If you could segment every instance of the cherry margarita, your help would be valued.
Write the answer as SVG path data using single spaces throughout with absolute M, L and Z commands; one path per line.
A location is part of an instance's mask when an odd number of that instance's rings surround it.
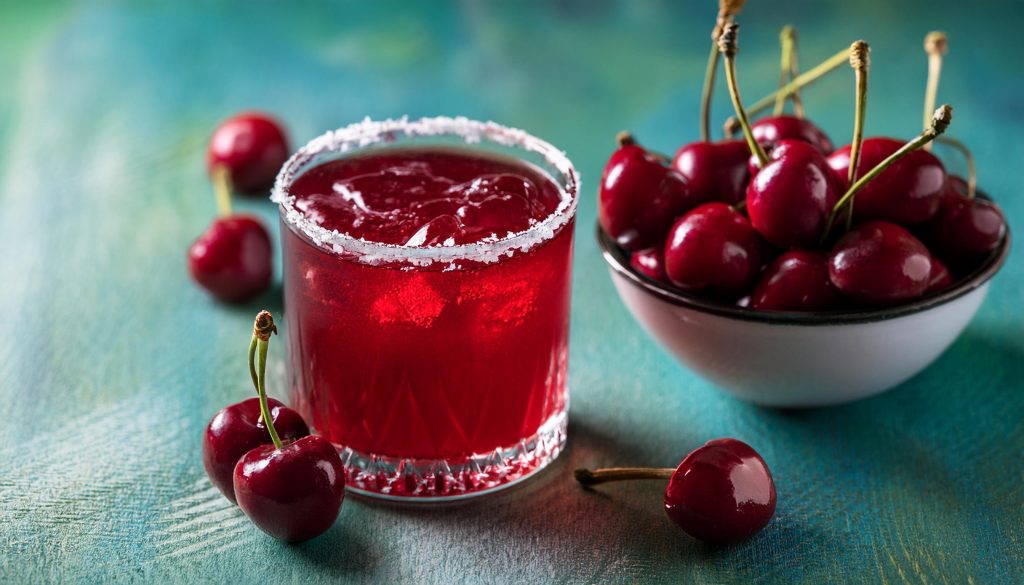
M 553 459 L 564 445 L 567 403 L 566 382 L 571 266 L 576 183 L 570 163 L 556 149 L 520 131 L 461 119 L 438 118 L 418 121 L 363 122 L 313 141 L 285 165 L 274 193 L 282 211 L 286 311 L 294 403 L 319 433 L 340 447 L 353 489 L 383 497 L 449 499 L 496 489 L 536 471 Z

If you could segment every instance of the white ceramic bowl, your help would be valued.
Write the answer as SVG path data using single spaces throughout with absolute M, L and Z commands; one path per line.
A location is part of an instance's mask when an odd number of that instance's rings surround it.
M 885 309 L 812 314 L 763 312 L 727 305 L 683 293 L 638 274 L 629 265 L 628 256 L 598 227 L 598 241 L 621 299 L 646 331 L 688 368 L 725 391 L 747 401 L 772 407 L 811 407 L 840 404 L 877 394 L 908 380 L 938 358 L 962 332 L 985 299 L 990 280 L 1004 262 L 1009 249 L 1009 233 L 983 266 L 948 290 L 913 303 Z

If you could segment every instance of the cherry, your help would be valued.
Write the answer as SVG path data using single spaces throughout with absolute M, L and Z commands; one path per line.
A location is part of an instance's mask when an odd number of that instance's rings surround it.
M 202 444 L 202 454 L 204 466 L 213 484 L 232 502 L 236 501 L 232 478 L 235 467 L 241 457 L 256 447 L 272 443 L 266 426 L 262 423 L 260 401 L 254 397 L 223 408 L 214 415 L 205 431 Z M 294 440 L 309 435 L 309 429 L 300 415 L 273 398 L 267 398 L 272 422 L 283 440 Z
M 673 166 L 687 181 L 692 197 L 699 201 L 721 201 L 731 204 L 739 202 L 744 196 L 750 174 L 747 167 L 748 163 L 749 151 L 743 140 L 726 140 L 718 142 L 695 142 L 685 145 L 678 150 L 673 160 Z
M 802 141 L 783 141 L 773 150 L 770 158 L 754 137 L 740 97 L 736 79 L 735 57 L 738 49 L 738 23 L 729 23 L 719 39 L 719 47 L 725 60 L 726 77 L 734 108 L 751 154 L 757 157 L 760 169 L 747 187 L 746 204 L 751 225 L 769 242 L 783 248 L 812 246 L 820 238 L 830 211 L 839 197 L 839 186 L 830 173 L 824 158 L 814 146 Z
M 213 133 L 208 147 L 207 160 L 208 169 L 212 177 L 218 168 L 227 168 L 232 186 L 243 192 L 252 193 L 261 191 L 271 187 L 280 168 L 288 158 L 289 148 L 285 133 L 280 123 L 268 115 L 258 112 L 246 112 L 234 116 L 222 122 Z
M 786 140 L 781 142 L 772 150 L 767 162 L 753 178 L 748 186 L 746 195 L 747 209 L 751 225 L 770 243 L 785 248 L 814 246 L 820 238 L 830 212 L 841 195 L 841 185 L 831 173 L 824 158 L 816 148 L 808 143 L 794 140 Z
M 580 469 L 575 472 L 576 479 L 584 486 L 613 481 L 636 479 L 669 479 L 664 498 L 664 509 L 671 520 L 691 536 L 709 543 L 722 545 L 742 541 L 754 535 L 768 524 L 775 512 L 777 499 L 773 478 L 763 458 L 747 444 L 735 439 L 725 438 L 710 441 L 688 454 L 676 469 L 615 468 L 594 470 Z
M 876 219 L 886 220 L 905 225 L 919 224 L 933 218 L 938 211 L 946 180 L 945 170 L 941 162 L 932 154 L 922 150 L 916 150 L 886 169 L 879 178 L 863 188 L 857 195 L 853 209 L 854 217 L 861 221 Z M 864 139 L 861 154 L 861 168 L 869 168 L 877 165 L 900 149 L 904 144 L 896 139 L 875 137 Z M 828 164 L 842 181 L 847 182 L 850 162 L 850 146 L 844 146 L 828 157 Z
M 960 195 L 966 197 L 973 198 L 973 190 L 970 185 L 969 181 L 957 175 L 948 175 L 946 186 L 943 193 L 944 197 L 951 195 Z
M 933 253 L 959 272 L 963 273 L 975 267 L 992 253 L 999 245 L 1006 233 L 1006 220 L 998 206 L 986 200 L 975 198 L 970 198 L 955 191 L 958 187 L 954 181 L 940 200 L 939 210 L 935 217 L 923 227 L 923 236 Z
M 819 152 L 826 155 L 832 152 L 833 148 L 832 142 L 824 132 L 809 120 L 800 117 L 789 115 L 778 115 L 758 120 L 750 127 L 756 141 L 767 149 L 771 149 L 784 140 L 795 140 L 805 142 L 811 145 Z
M 619 147 L 611 156 L 602 175 L 599 196 L 599 220 L 602 227 L 620 247 L 629 250 L 637 250 L 650 247 L 660 242 L 676 217 L 695 206 L 700 201 L 694 198 L 682 176 L 664 164 L 660 158 L 637 145 L 629 134 L 623 132 L 619 137 Z
M 757 310 L 780 311 L 822 311 L 835 308 L 841 304 L 840 297 L 829 280 L 828 257 L 823 252 L 803 250 L 791 250 L 780 255 L 767 266 L 755 286 L 749 302 L 750 307 Z
M 655 247 L 633 252 L 630 257 L 630 266 L 639 273 L 658 282 L 664 283 L 668 283 L 668 278 L 665 272 L 664 261 L 664 249 L 661 247 Z
M 951 274 L 947 267 L 940 261 L 933 256 L 931 260 L 932 263 L 928 286 L 925 293 L 936 293 L 946 289 L 953 284 L 953 279 Z
M 933 272 L 931 255 L 926 247 L 903 227 L 887 222 L 875 221 L 859 225 L 840 239 L 829 255 L 829 276 L 834 286 L 847 297 L 856 302 L 868 305 L 890 305 L 911 300 L 921 296 L 929 287 Z
M 277 332 L 272 317 L 266 310 L 257 315 L 249 351 L 250 367 L 257 389 L 262 416 L 272 444 L 259 446 L 246 453 L 236 464 L 233 474 L 233 486 L 239 507 L 260 529 L 276 538 L 291 542 L 308 540 L 326 531 L 336 520 L 344 497 L 345 471 L 338 453 L 330 442 L 319 436 L 306 436 L 288 444 L 283 443 L 276 431 L 269 410 L 265 387 L 266 358 L 270 335 Z
M 245 215 L 231 215 L 228 189 L 225 178 L 226 171 L 221 170 L 214 174 L 221 213 L 188 249 L 188 266 L 192 278 L 216 298 L 225 302 L 241 302 L 251 299 L 267 289 L 272 279 L 272 251 L 269 233 L 256 217 Z
M 666 244 L 664 255 L 665 272 L 670 282 L 680 289 L 695 292 L 704 292 L 726 298 L 735 298 L 746 292 L 753 283 L 761 267 L 763 244 L 745 216 L 723 203 L 715 202 L 701 205 L 682 216 L 671 229 Z
M 273 537 L 290 542 L 301 542 L 319 535 L 332 526 L 338 515 L 344 496 L 345 472 L 337 452 L 330 442 L 319 436 L 308 436 L 281 447 L 267 445 L 251 450 L 239 461 L 234 473 L 234 486 L 240 508 L 262 530 Z

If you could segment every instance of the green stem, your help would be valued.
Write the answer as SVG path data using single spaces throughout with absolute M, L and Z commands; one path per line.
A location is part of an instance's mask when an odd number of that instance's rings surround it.
M 581 485 L 588 486 L 609 482 L 628 480 L 663 479 L 670 479 L 675 470 L 671 468 L 606 468 L 593 470 L 585 469 L 578 469 L 574 471 L 574 477 Z
M 217 205 L 219 214 L 223 217 L 227 217 L 231 215 L 232 210 L 231 201 L 231 186 L 230 173 L 227 167 L 219 165 L 212 170 L 212 177 Z
M 715 42 L 713 41 L 711 47 L 711 51 L 708 58 L 701 97 L 700 124 L 700 140 L 707 143 L 710 139 L 710 107 L 714 84 L 719 61 L 719 53 Z
M 784 87 L 788 81 L 796 77 L 796 29 L 791 25 L 787 25 L 781 30 L 779 39 L 781 51 L 779 88 Z M 778 116 L 783 114 L 787 98 L 785 94 L 780 93 L 775 96 L 774 116 Z M 800 99 L 798 92 L 794 92 L 789 96 L 793 101 L 795 113 Z
M 945 131 L 952 119 L 952 107 L 945 105 L 936 110 L 929 127 L 916 138 L 908 142 L 895 152 L 878 164 L 854 183 L 836 203 L 828 216 L 825 227 L 821 237 L 821 244 L 826 240 L 833 224 L 837 214 L 863 187 L 887 168 L 906 155 L 930 142 Z
M 850 62 L 855 72 L 856 82 L 856 98 L 855 121 L 853 139 L 850 152 L 850 161 L 848 171 L 848 184 L 853 184 L 857 177 L 862 147 L 868 85 L 868 75 L 870 63 L 870 50 L 868 44 L 862 40 L 852 43 L 850 50 Z M 846 210 L 846 229 L 849 230 L 852 224 L 854 203 L 851 198 Z
M 275 448 L 279 449 L 284 446 L 274 426 L 269 408 L 265 384 L 267 355 L 270 335 L 277 332 L 271 314 L 267 311 L 261 311 L 256 318 L 253 335 L 249 350 L 249 367 L 258 396 L 260 405 L 261 417 Z M 258 360 L 254 358 L 258 352 Z
M 735 54 L 738 48 L 737 43 L 737 36 L 739 25 L 735 23 L 731 23 L 726 26 L 719 40 L 719 48 L 724 58 L 725 64 L 725 72 L 731 99 L 739 122 L 751 153 L 756 156 L 761 167 L 767 164 L 769 160 L 767 154 L 753 136 L 747 115 L 742 104 L 736 80 Z
M 795 80 L 799 75 L 799 53 L 796 45 L 795 28 L 793 34 L 793 48 L 790 63 L 790 79 Z M 804 104 L 799 90 L 792 91 L 791 98 L 794 115 L 799 118 L 805 118 L 805 113 Z
M 943 57 L 948 47 L 948 40 L 945 34 L 939 31 L 932 31 L 927 34 L 924 41 L 924 48 L 928 56 L 928 73 L 923 114 L 923 124 L 926 129 L 930 123 L 931 115 L 934 111 L 941 72 Z M 930 145 L 925 148 L 930 150 Z

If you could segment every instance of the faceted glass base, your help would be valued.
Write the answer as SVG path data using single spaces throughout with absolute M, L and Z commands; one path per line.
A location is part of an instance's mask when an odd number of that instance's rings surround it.
M 432 460 L 389 457 L 364 454 L 348 448 L 341 448 L 339 452 L 346 469 L 348 490 L 368 497 L 407 502 L 445 502 L 479 496 L 514 485 L 540 470 L 556 458 L 565 447 L 567 426 L 567 409 L 547 420 L 534 436 L 522 440 L 515 445 L 468 457 Z

